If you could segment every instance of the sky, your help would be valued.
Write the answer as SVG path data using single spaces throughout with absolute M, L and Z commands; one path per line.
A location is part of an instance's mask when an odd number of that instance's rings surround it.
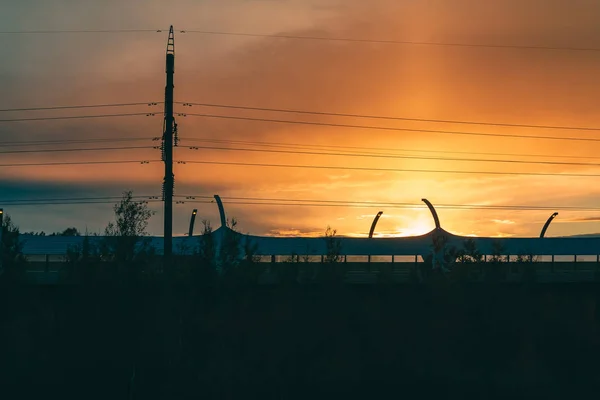
M 126 189 L 140 196 L 160 196 L 163 168 L 161 162 L 139 163 L 161 158 L 152 138 L 162 136 L 162 105 L 147 106 L 164 98 L 167 27 L 175 28 L 175 102 L 179 102 L 436 120 L 575 127 L 600 127 L 597 105 L 600 98 L 600 51 L 588 51 L 503 47 L 469 47 L 204 34 L 195 31 L 357 39 L 383 41 L 457 43 L 498 46 L 600 48 L 599 2 L 590 0 L 417 1 L 303 0 L 153 1 L 23 0 L 3 5 L 0 22 L 3 31 L 101 30 L 145 30 L 149 32 L 45 34 L 0 34 L 0 50 L 4 55 L 0 68 L 0 109 L 127 103 L 143 103 L 138 106 L 38 111 L 0 112 L 0 120 L 27 118 L 135 113 L 139 116 L 33 121 L 0 121 L 0 151 L 55 149 L 76 149 L 68 152 L 10 153 L 0 154 L 0 204 L 23 231 L 57 231 L 73 225 L 82 231 L 101 232 L 113 216 L 112 205 Z M 199 217 L 219 226 L 218 209 L 209 199 L 215 194 L 222 196 L 228 216 L 237 218 L 241 231 L 261 235 L 322 235 L 328 225 L 343 235 L 366 236 L 375 213 L 383 211 L 375 236 L 404 236 L 424 233 L 435 227 L 427 208 L 278 205 L 287 200 L 420 204 L 423 197 L 438 205 L 522 205 L 551 207 L 547 211 L 438 208 L 442 228 L 457 234 L 483 236 L 537 236 L 550 213 L 559 211 L 546 236 L 600 233 L 600 211 L 572 211 L 568 207 L 599 208 L 600 190 L 595 177 L 484 174 L 490 172 L 600 174 L 598 165 L 599 131 L 564 130 L 300 114 L 175 104 L 176 120 L 181 141 L 175 153 L 175 173 L 177 202 L 174 207 L 174 235 L 186 234 L 192 209 L 197 208 Z M 433 170 L 438 172 L 413 172 L 195 164 L 189 161 L 305 165 L 381 169 Z M 96 204 L 22 205 L 13 200 L 113 197 Z M 416 130 L 368 129 L 194 116 L 200 114 Z M 367 157 L 222 150 L 226 147 L 247 149 L 413 156 L 418 158 Z M 598 141 L 534 139 L 452 134 L 426 131 L 588 138 Z M 583 163 L 592 165 L 562 165 L 460 161 L 456 158 Z M 137 163 L 45 166 L 6 166 L 14 163 L 99 162 L 120 160 Z M 162 203 L 148 203 L 156 213 L 149 223 L 149 234 L 162 234 Z M 281 199 L 270 205 L 241 204 L 235 198 Z M 63 140 L 53 145 L 6 146 L 6 142 L 50 141 Z M 102 144 L 63 141 L 103 139 Z M 118 148 L 113 150 L 76 150 L 91 147 Z M 471 174 L 443 173 L 456 170 L 475 172 Z

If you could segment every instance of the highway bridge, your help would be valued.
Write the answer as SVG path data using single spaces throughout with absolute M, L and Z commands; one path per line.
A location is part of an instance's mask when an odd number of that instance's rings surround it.
M 390 271 L 391 281 L 406 282 L 412 269 L 426 261 L 442 268 L 450 268 L 444 264 L 456 262 L 447 254 L 467 247 L 467 241 L 480 254 L 485 262 L 500 257 L 509 262 L 506 281 L 519 280 L 524 268 L 518 259 L 533 258 L 537 260 L 534 264 L 538 282 L 569 281 L 592 281 L 600 264 L 600 237 L 544 237 L 548 226 L 557 213 L 552 214 L 542 229 L 539 237 L 520 238 L 468 237 L 453 234 L 443 229 L 434 207 L 429 201 L 423 199 L 431 211 L 436 227 L 427 234 L 411 237 L 373 238 L 373 232 L 381 212 L 377 214 L 371 227 L 369 237 L 361 238 L 340 236 L 335 238 L 339 245 L 339 254 L 344 265 L 346 281 L 358 283 L 377 282 L 381 271 Z M 214 242 L 218 250 L 226 235 L 239 235 L 240 246 L 249 243 L 256 246 L 256 254 L 265 265 L 264 282 L 276 281 L 278 265 L 293 256 L 297 257 L 316 267 L 328 253 L 327 242 L 324 237 L 280 237 L 245 235 L 232 231 L 227 227 L 224 206 L 219 196 L 215 196 L 219 210 L 221 225 L 213 234 Z M 37 276 L 36 281 L 56 281 L 50 276 L 57 275 L 63 264 L 69 249 L 82 246 L 85 239 L 92 245 L 98 245 L 104 238 L 96 236 L 86 238 L 76 237 L 21 235 L 20 239 L 23 246 L 23 252 L 30 262 L 30 274 Z M 203 240 L 203 235 L 193 236 L 194 211 L 188 236 L 173 238 L 173 251 L 176 257 L 188 257 L 193 255 Z M 163 248 L 163 237 L 146 237 L 145 241 L 160 255 Z

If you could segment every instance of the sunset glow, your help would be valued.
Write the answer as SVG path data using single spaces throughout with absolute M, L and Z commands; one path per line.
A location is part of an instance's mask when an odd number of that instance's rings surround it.
M 218 210 L 209 198 L 218 193 L 223 199 L 228 216 L 238 218 L 242 231 L 260 235 L 291 234 L 302 236 L 322 235 L 328 225 L 347 236 L 366 236 L 375 213 L 385 211 L 374 236 L 417 236 L 433 230 L 433 219 L 419 199 L 428 198 L 437 208 L 443 229 L 456 233 L 481 236 L 536 236 L 552 211 L 561 212 L 546 234 L 552 236 L 600 232 L 600 210 L 575 210 L 567 207 L 597 208 L 600 191 L 595 177 L 559 176 L 555 174 L 600 174 L 597 157 L 600 143 L 587 140 L 552 140 L 547 137 L 599 139 L 598 131 L 526 127 L 532 125 L 563 127 L 600 127 L 597 105 L 600 96 L 598 52 L 371 43 L 225 35 L 206 35 L 180 30 L 195 30 L 395 41 L 578 47 L 600 47 L 596 5 L 590 4 L 587 10 L 542 1 L 454 2 L 343 1 L 328 1 L 320 8 L 303 1 L 271 2 L 189 2 L 188 11 L 166 12 L 168 5 L 154 5 L 131 20 L 135 7 L 103 6 L 107 13 L 88 12 L 78 21 L 40 1 L 37 7 L 13 2 L 0 16 L 4 30 L 123 28 L 125 21 L 147 28 L 176 26 L 175 100 L 180 144 L 175 153 L 175 175 L 177 203 L 174 208 L 174 235 L 186 233 L 191 209 L 198 208 L 198 220 L 207 219 L 218 227 Z M 0 200 L 83 198 L 117 196 L 129 188 L 139 195 L 160 196 L 163 173 L 156 137 L 162 134 L 165 31 L 144 33 L 0 36 L 0 48 L 9 56 L 0 67 L 3 88 L 0 109 L 138 102 L 142 105 L 112 108 L 2 112 L 0 119 L 9 119 L 135 113 L 155 115 L 38 121 L 0 122 L 0 142 L 65 140 L 60 146 L 74 151 L 1 154 Z M 1 205 L 24 230 L 58 230 L 71 226 L 100 232 L 112 215 L 110 201 L 89 205 Z M 10 164 L 102 161 L 133 161 L 127 164 L 12 166 Z M 149 227 L 152 234 L 162 234 L 161 202 L 149 203 L 157 213 Z M 461 208 L 452 205 L 551 207 L 542 210 Z M 281 111 L 238 109 L 201 105 L 183 106 L 189 103 L 276 109 Z M 0 150 L 57 149 L 58 144 L 4 148 Z M 77 139 L 121 140 L 131 138 L 139 141 L 68 143 Z M 547 139 L 516 138 L 501 135 L 543 136 Z M 92 147 L 123 148 L 110 150 L 76 151 Z M 92 11 L 98 2 L 82 1 Z M 316 114 L 285 112 L 280 110 L 312 111 Z M 387 116 L 401 119 L 368 118 L 364 116 Z M 537 9 L 534 26 L 529 14 Z M 231 164 L 194 164 L 199 161 Z M 28 15 L 27 22 L 14 16 Z

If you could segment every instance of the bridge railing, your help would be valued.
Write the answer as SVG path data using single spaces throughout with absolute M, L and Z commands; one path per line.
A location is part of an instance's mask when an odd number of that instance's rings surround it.
M 508 281 L 520 280 L 527 269 L 533 267 L 538 282 L 566 281 L 588 281 L 596 279 L 600 274 L 600 255 L 548 255 L 534 256 L 534 262 L 518 262 L 516 256 L 504 256 L 504 260 L 508 257 L 509 262 L 503 263 Z M 359 275 L 372 274 L 376 275 L 383 271 L 392 273 L 398 279 L 407 279 L 411 272 L 415 267 L 424 265 L 424 259 L 419 255 L 391 255 L 387 256 L 349 255 L 340 257 L 344 273 L 355 277 Z M 56 279 L 47 279 L 42 276 L 57 275 L 64 270 L 67 263 L 66 257 L 61 255 L 29 255 L 27 267 L 28 275 L 39 277 L 40 281 L 55 281 Z M 291 255 L 273 255 L 263 256 L 259 260 L 262 264 L 269 265 L 269 273 L 277 274 L 279 269 L 290 264 Z M 324 260 L 324 256 L 300 256 L 295 259 L 301 264 L 306 264 L 305 259 L 314 268 L 318 269 Z M 492 256 L 488 255 L 484 257 L 488 262 L 468 265 L 476 273 L 472 274 L 482 280 L 485 273 L 485 266 L 489 264 Z M 189 255 L 174 258 L 186 258 L 193 260 Z

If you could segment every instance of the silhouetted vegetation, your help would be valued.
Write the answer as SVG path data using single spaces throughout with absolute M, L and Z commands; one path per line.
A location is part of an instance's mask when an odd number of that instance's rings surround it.
M 339 283 L 343 281 L 343 265 L 340 264 L 344 257 L 341 254 L 341 241 L 336 236 L 338 231 L 328 226 L 325 232 L 325 236 L 324 238 L 326 246 L 326 251 L 323 257 L 323 263 L 319 267 L 317 275 L 320 281 L 331 283 Z
M 61 232 L 55 232 L 50 234 L 46 234 L 44 231 L 34 232 L 33 231 L 29 232 L 25 232 L 22 234 L 26 235 L 41 236 L 81 236 L 81 234 L 76 227 L 70 227 L 68 228 L 67 228 Z
M 525 291 L 515 286 L 471 286 L 454 290 L 420 290 L 418 286 L 374 286 L 355 288 L 344 286 L 262 286 L 223 292 L 180 282 L 174 294 L 166 296 L 162 287 L 117 288 L 72 286 L 23 288 L 20 292 L 0 293 L 3 306 L 0 340 L 2 373 L 0 384 L 4 393 L 18 391 L 20 398 L 51 397 L 96 399 L 215 398 L 305 398 L 326 393 L 355 398 L 406 395 L 420 398 L 439 395 L 480 398 L 490 391 L 503 398 L 526 395 L 560 399 L 594 389 L 600 319 L 595 307 L 599 299 L 597 286 L 564 287 L 551 285 Z
M 3 274 L 3 280 L 12 284 L 22 281 L 24 277 L 24 269 L 26 261 L 22 253 L 22 245 L 19 240 L 19 228 L 13 222 L 9 214 L 5 214 L 2 218 L 0 248 L 0 261 L 1 271 Z
M 600 328 L 600 292 L 597 285 L 534 285 L 536 257 L 524 256 L 509 264 L 498 245 L 487 263 L 471 239 L 457 249 L 441 241 L 432 253 L 412 271 L 420 285 L 392 285 L 394 273 L 390 263 L 377 263 L 378 285 L 361 286 L 343 285 L 346 269 L 337 232 L 328 227 L 323 238 L 326 250 L 322 262 L 312 262 L 308 255 L 294 254 L 275 264 L 259 262 L 258 247 L 238 232 L 236 219 L 228 220 L 227 229 L 214 232 L 208 221 L 203 221 L 203 233 L 178 251 L 187 253 L 166 266 L 144 234 L 150 214 L 144 203 L 134 203 L 129 191 L 115 207 L 115 221 L 108 225 L 106 239 L 84 233 L 80 244 L 69 249 L 64 262 L 62 286 L 25 286 L 21 275 L 27 265 L 18 242 L 18 229 L 6 215 L 2 227 L 2 261 L 9 273 L 1 276 L 0 388 L 18 391 L 20 398 L 152 399 L 157 398 L 308 398 L 327 391 L 329 397 L 427 397 L 433 395 L 486 397 L 486 392 L 505 398 L 520 395 L 566 398 L 575 397 L 578 390 L 593 389 L 600 346 L 596 334 Z M 488 285 L 502 280 L 511 264 L 523 269 L 523 281 L 531 284 Z M 175 270 L 175 281 L 163 279 L 166 267 Z M 266 276 L 275 276 L 274 284 L 256 285 Z M 472 280 L 484 280 L 484 284 L 471 284 Z

